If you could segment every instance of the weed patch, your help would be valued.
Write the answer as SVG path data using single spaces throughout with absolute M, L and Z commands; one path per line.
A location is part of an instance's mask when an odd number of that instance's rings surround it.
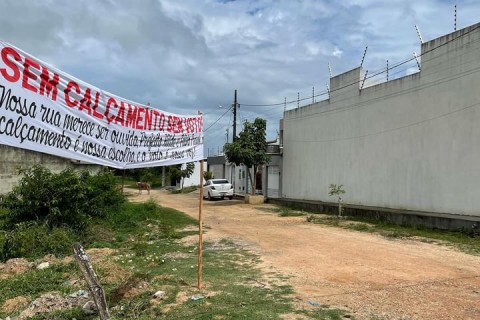
M 182 188 L 184 189 L 171 190 L 171 194 L 189 193 L 196 191 L 198 188 L 198 186 L 191 186 L 187 187 Z
M 270 208 L 260 207 L 256 207 L 258 210 L 267 212 L 278 213 L 280 217 L 281 215 L 282 217 L 295 216 L 303 216 L 307 214 L 306 212 L 299 210 L 294 209 L 287 207 Z
M 56 264 L 49 268 L 41 270 L 36 270 L 20 274 L 6 279 L 0 280 L 0 305 L 3 305 L 6 300 L 19 296 L 28 296 L 34 299 L 42 293 L 52 291 L 60 291 L 65 293 L 69 292 L 72 288 L 71 286 L 65 284 L 71 274 L 76 271 L 75 265 L 72 262 L 67 264 Z
M 0 259 L 4 261 L 11 258 L 22 257 L 33 259 L 52 253 L 54 253 L 59 256 L 63 256 L 69 254 L 71 250 L 71 244 L 79 239 L 79 236 L 71 229 L 64 227 L 56 227 L 49 229 L 45 224 L 30 223 L 18 223 L 12 230 L 6 231 L 0 233 Z
M 279 319 L 286 314 L 305 314 L 304 311 L 296 311 L 291 303 L 292 287 L 285 284 L 285 279 L 273 276 L 265 277 L 258 267 L 259 257 L 243 249 L 230 239 L 204 243 L 203 266 L 203 290 L 196 289 L 198 249 L 196 244 L 185 244 L 178 240 L 195 232 L 186 227 L 197 225 L 195 220 L 180 212 L 159 206 L 152 201 L 145 203 L 125 203 L 118 212 L 108 214 L 103 218 L 96 218 L 88 230 L 85 240 L 90 248 L 98 246 L 116 249 L 89 249 L 89 256 L 105 291 L 108 304 L 113 318 L 120 319 Z M 74 263 L 63 262 L 43 270 L 29 270 L 0 281 L 0 303 L 3 304 L 6 300 L 21 296 L 30 301 L 50 292 L 57 292 L 61 295 L 66 295 L 79 288 L 72 285 L 72 275 L 81 276 Z M 33 315 L 30 319 L 95 319 L 97 316 L 86 316 L 77 305 L 70 308 Z M 153 299 L 152 294 L 160 290 L 165 292 L 164 299 Z M 19 315 L 19 310 L 10 314 L 0 313 L 0 317 Z M 321 313 L 311 313 L 311 317 L 323 319 Z M 328 310 L 328 314 L 336 312 Z
M 330 215 L 320 214 L 309 214 L 305 220 L 309 222 L 343 228 L 363 232 L 375 233 L 390 239 L 410 238 L 414 238 L 420 241 L 433 243 L 432 242 L 444 245 L 453 246 L 467 253 L 480 255 L 480 238 L 469 235 L 459 231 L 455 232 L 451 231 L 434 230 L 419 226 L 420 227 L 398 225 L 384 221 L 379 221 L 371 219 L 350 217 L 347 219 L 339 219 Z

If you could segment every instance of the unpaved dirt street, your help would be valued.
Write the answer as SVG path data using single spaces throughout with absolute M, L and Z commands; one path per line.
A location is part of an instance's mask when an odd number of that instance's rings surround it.
M 359 319 L 417 319 L 421 320 L 460 319 L 480 319 L 480 257 L 466 254 L 444 246 L 412 240 L 397 239 L 391 240 L 381 236 L 308 223 L 304 217 L 280 217 L 274 213 L 258 210 L 258 206 L 247 205 L 238 200 L 226 201 L 205 201 L 203 213 L 205 229 L 204 241 L 232 238 L 246 245 L 247 249 L 257 253 L 263 261 L 262 267 L 266 273 L 276 272 L 289 277 L 288 283 L 294 287 L 297 307 L 307 308 L 307 301 L 312 301 L 349 310 Z M 150 195 L 145 194 L 132 196 L 132 201 L 142 201 L 152 197 L 162 206 L 172 207 L 198 219 L 198 194 L 170 194 L 165 191 L 152 190 Z M 273 207 L 265 203 L 264 207 Z

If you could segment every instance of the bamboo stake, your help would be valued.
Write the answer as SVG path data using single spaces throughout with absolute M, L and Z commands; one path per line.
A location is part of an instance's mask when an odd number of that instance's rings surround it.
M 203 204 L 203 190 L 204 160 L 200 160 L 200 188 L 199 211 L 199 232 L 198 255 L 198 270 L 197 275 L 198 283 L 197 285 L 198 289 L 202 289 L 202 262 L 203 240 L 203 220 L 202 216 Z

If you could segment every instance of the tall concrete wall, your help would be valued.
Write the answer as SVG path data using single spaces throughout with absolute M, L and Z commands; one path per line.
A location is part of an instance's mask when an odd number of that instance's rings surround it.
M 344 198 L 346 203 L 389 208 L 480 216 L 480 23 L 423 44 L 421 60 L 421 72 L 360 90 L 363 73 L 361 69 L 355 69 L 331 79 L 331 99 L 308 106 L 288 111 L 284 115 L 284 134 L 282 196 L 286 198 L 327 201 L 334 201 L 328 195 L 330 184 L 343 184 L 346 191 Z
M 44 166 L 54 172 L 59 172 L 69 167 L 73 167 L 80 170 L 86 169 L 92 171 L 97 171 L 100 167 L 96 165 L 74 163 L 68 159 L 57 157 L 50 155 L 4 145 L 0 145 L 0 195 L 9 192 L 18 182 L 22 176 L 18 174 L 18 168 L 29 168 L 36 164 Z

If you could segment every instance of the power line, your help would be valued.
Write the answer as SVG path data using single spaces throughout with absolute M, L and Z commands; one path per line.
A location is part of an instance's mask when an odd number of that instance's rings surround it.
M 363 102 L 346 106 L 340 109 L 326 110 L 321 110 L 311 115 L 315 117 L 327 112 L 331 113 L 342 112 L 352 108 L 366 106 L 376 99 L 370 99 L 367 101 L 363 101 Z M 278 103 L 266 105 L 268 108 L 260 110 L 264 113 L 269 113 L 273 114 L 278 112 L 277 106 L 289 104 L 298 102 L 297 100 L 293 100 L 289 102 L 285 101 L 279 104 Z M 416 88 L 404 90 L 397 94 L 401 94 L 407 92 L 412 92 L 447 81 L 453 80 L 453 77 L 447 77 L 428 84 L 422 85 L 421 88 Z M 414 58 L 411 58 L 397 63 L 387 69 L 389 70 L 397 68 L 397 70 L 391 76 L 395 75 L 409 69 L 410 67 L 403 68 L 398 71 L 399 66 L 406 66 L 409 62 L 413 62 Z M 480 26 L 477 26 L 462 35 L 452 39 L 435 48 L 429 50 L 422 53 L 422 56 L 454 41 L 459 39 L 460 37 L 468 34 L 479 28 Z M 424 79 L 440 72 L 444 72 L 452 67 L 447 65 L 447 68 L 442 68 L 433 72 L 429 72 L 421 77 Z M 431 57 L 427 60 L 423 61 L 424 63 L 439 59 L 444 55 L 449 53 L 450 49 L 446 52 Z M 387 70 L 383 68 L 367 78 L 370 79 L 385 73 Z M 465 76 L 473 72 L 477 72 L 479 70 L 469 70 L 469 72 L 457 73 L 455 78 Z M 402 129 L 403 128 L 394 128 L 384 131 L 386 132 L 374 132 L 365 136 L 370 136 L 380 134 L 390 131 Z M 357 81 L 334 90 L 336 91 L 354 84 L 359 83 L 359 81 Z M 461 65 L 469 64 L 477 60 L 469 60 L 467 61 L 463 61 Z M 328 94 L 328 91 L 327 91 L 314 95 L 317 96 Z M 223 114 L 219 119 L 206 130 L 208 130 L 224 116 Z M 342 140 L 359 138 L 361 136 L 345 138 Z M 469 42 L 469 44 L 480 42 L 480 39 Z M 311 97 L 301 98 L 301 101 L 313 98 Z M 469 52 L 461 53 L 461 57 L 470 53 Z M 409 124 L 408 126 L 416 125 L 420 123 Z M 296 120 L 296 118 L 290 118 L 287 120 Z M 391 94 L 387 96 L 395 96 L 396 94 Z M 337 97 L 343 95 L 341 92 Z M 434 119 L 428 119 L 424 121 L 429 121 Z M 279 115 L 277 116 L 280 118 L 283 116 Z M 313 141 L 304 141 L 307 142 L 315 142 Z M 324 141 L 316 141 L 320 143 Z
M 331 93 L 359 83 L 377 76 L 385 73 L 391 70 L 417 59 L 413 57 L 397 63 L 393 65 L 386 70 L 382 68 L 381 71 L 375 72 L 369 76 L 364 79 L 358 80 L 335 89 L 334 90 L 324 91 L 316 95 L 294 100 L 288 101 L 287 100 L 286 104 L 290 104 L 297 103 L 300 101 L 308 100 L 322 95 Z M 436 47 L 426 51 L 416 57 L 419 58 L 442 47 L 467 35 L 480 28 L 480 23 L 479 25 L 464 33 L 456 37 L 451 39 L 440 45 Z M 276 106 L 285 105 L 285 102 L 278 102 L 280 103 L 262 104 L 246 104 L 242 103 L 242 106 L 253 107 L 270 107 Z
M 216 112 L 218 108 L 222 108 L 223 105 L 228 105 L 231 103 L 227 103 L 223 104 L 218 105 L 220 106 L 210 108 L 206 110 L 212 110 L 208 112 L 204 112 L 203 115 L 206 115 Z
M 203 131 L 205 132 L 207 131 L 213 126 L 228 113 L 232 108 L 231 107 L 225 111 L 219 118 L 206 129 Z
M 331 142 L 335 142 L 351 140 L 368 137 L 375 136 L 386 133 L 405 129 L 414 126 L 422 124 L 442 118 L 457 113 L 480 106 L 480 103 L 474 103 L 474 104 L 466 106 L 462 108 L 448 112 L 426 119 L 397 127 L 379 131 L 361 135 L 353 136 L 337 139 L 308 140 L 296 140 L 286 139 L 286 141 L 295 142 L 307 142 L 314 143 Z M 424 86 L 420 89 L 414 90 L 417 91 L 424 89 Z M 430 84 L 430 86 L 438 84 L 436 83 Z M 478 67 L 476 71 L 480 70 Z M 453 79 L 461 78 L 457 77 Z M 371 105 L 370 103 L 366 105 Z M 460 76 L 464 77 L 465 75 Z M 441 83 L 446 81 L 442 81 Z
M 381 98 L 374 98 L 376 99 L 371 99 L 355 104 L 351 104 L 341 108 L 337 108 L 332 110 L 321 110 L 311 115 L 314 117 L 324 113 L 333 113 L 340 112 L 356 107 L 361 107 L 366 104 L 370 103 Z M 264 115 L 277 113 L 281 111 L 274 106 L 261 110 Z M 430 77 L 438 73 L 443 72 L 448 69 L 442 68 L 443 69 L 436 68 L 436 72 L 429 72 L 421 77 L 425 80 Z M 461 60 L 464 61 L 460 64 L 455 65 L 457 66 L 464 66 L 477 61 L 477 57 L 473 57 L 473 59 L 467 60 Z M 414 92 L 411 90 L 416 90 L 416 88 L 411 88 L 406 90 L 385 96 L 381 97 L 383 98 L 390 97 L 407 92 Z M 407 67 L 399 70 L 392 74 L 394 76 L 399 73 L 403 72 L 409 69 L 411 67 Z M 441 58 L 441 54 L 436 56 L 431 58 L 427 61 L 429 62 Z M 466 56 L 470 52 L 465 52 L 458 56 L 461 57 Z M 461 73 L 466 75 L 472 71 L 474 72 L 476 69 L 467 72 Z M 480 42 L 480 39 L 469 43 L 476 43 Z M 424 85 L 421 88 L 425 88 L 433 84 L 428 84 L 428 86 Z M 289 120 L 294 120 L 297 118 L 289 117 L 288 121 Z M 344 99 L 339 99 L 337 103 L 346 100 Z M 341 97 L 343 95 L 338 93 L 337 97 Z M 479 48 L 480 46 L 474 46 L 473 49 Z M 437 80 L 433 85 L 439 82 Z M 443 79 L 443 81 L 448 81 L 448 77 L 447 80 Z M 454 67 L 450 66 L 449 69 Z M 447 52 L 443 54 L 449 54 Z
M 408 93 L 412 93 L 443 83 L 458 79 L 463 77 L 480 71 L 480 67 L 475 68 L 452 76 L 451 75 L 447 77 L 432 82 L 426 83 L 420 86 L 399 91 L 386 95 L 366 100 L 356 103 L 350 104 L 340 108 L 331 109 L 327 110 L 321 110 L 317 112 L 310 114 L 309 117 L 318 117 L 324 115 L 322 114 L 330 113 L 330 114 L 342 112 L 355 108 L 372 106 L 374 102 L 381 100 L 390 98 Z M 290 117 L 284 120 L 288 121 L 292 121 L 304 119 L 302 116 L 298 116 L 296 117 Z M 340 102 L 350 99 L 347 97 L 346 99 L 337 101 Z M 432 73 L 430 76 L 434 75 L 436 73 Z M 428 77 L 423 77 L 424 80 Z

